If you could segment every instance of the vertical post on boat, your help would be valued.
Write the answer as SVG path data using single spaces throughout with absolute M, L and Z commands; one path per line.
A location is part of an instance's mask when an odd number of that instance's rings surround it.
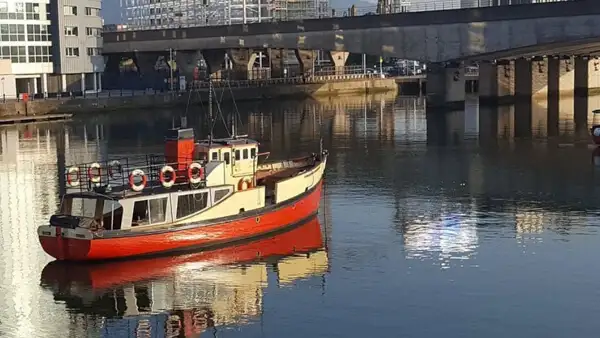
M 212 143 L 213 135 L 213 126 L 214 128 L 212 109 L 212 95 L 213 87 L 212 80 L 209 74 L 208 82 L 209 80 L 209 93 L 208 102 L 209 122 L 209 145 L 213 144 Z

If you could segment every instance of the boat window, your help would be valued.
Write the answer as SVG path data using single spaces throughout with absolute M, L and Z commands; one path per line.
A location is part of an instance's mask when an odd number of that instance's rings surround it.
M 206 208 L 208 204 L 208 192 L 200 192 L 202 193 L 179 195 L 178 199 L 177 212 L 177 218 L 182 218 L 202 210 Z
M 61 208 L 61 213 L 65 215 L 69 215 L 79 217 L 94 218 L 96 211 L 96 205 L 99 201 L 101 204 L 103 200 L 90 198 L 70 197 L 65 197 L 62 203 Z
M 255 158 L 256 156 L 256 148 L 251 148 L 250 154 L 251 152 L 251 158 Z
M 214 193 L 214 203 L 216 203 L 228 195 L 229 191 L 229 189 L 219 189 L 221 190 L 216 190 Z
M 165 222 L 166 218 L 166 209 L 167 197 L 155 199 L 138 201 L 134 203 L 132 223 L 132 226 L 136 226 L 160 223 Z
M 225 152 L 223 155 L 224 160 L 226 164 L 230 164 L 230 154 L 229 152 Z
M 243 159 L 248 159 L 248 149 L 243 149 Z
M 218 160 L 218 152 L 212 152 L 212 156 L 211 160 L 215 161 Z
M 240 160 L 241 159 L 240 150 L 238 149 L 239 150 L 235 150 L 235 158 L 236 160 Z
M 116 230 L 121 229 L 122 220 L 123 212 L 123 207 L 118 201 L 106 200 L 104 202 L 104 208 L 102 220 L 103 227 L 107 230 Z

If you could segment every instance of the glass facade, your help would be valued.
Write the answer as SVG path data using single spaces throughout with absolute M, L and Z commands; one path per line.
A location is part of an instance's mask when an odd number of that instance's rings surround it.
M 50 23 L 48 16 L 49 2 L 45 1 L 29 2 L 9 0 L 0 0 L 0 59 L 7 59 L 12 61 L 12 63 L 34 63 L 51 62 L 50 46 L 51 46 L 49 30 Z

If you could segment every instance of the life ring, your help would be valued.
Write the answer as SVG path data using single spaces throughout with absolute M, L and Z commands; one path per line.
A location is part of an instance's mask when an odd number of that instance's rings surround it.
M 252 181 L 249 179 L 247 179 L 241 178 L 238 184 L 238 191 L 242 191 L 244 190 L 251 189 L 253 186 Z M 244 186 L 245 184 L 245 188 Z
M 99 163 L 92 163 L 88 168 L 87 172 L 88 178 L 92 183 L 99 183 L 101 179 L 101 167 Z M 94 170 L 96 171 L 96 175 L 94 175 Z
M 121 164 L 118 160 L 114 160 L 108 163 L 108 173 L 109 177 L 113 178 L 116 172 L 122 173 L 122 168 Z
M 165 165 L 161 170 L 159 174 L 159 179 L 163 187 L 168 188 L 172 187 L 174 184 L 176 180 L 176 173 L 173 167 L 169 166 L 170 165 Z
M 129 184 L 131 189 L 137 192 L 142 191 L 145 187 L 147 183 L 147 178 L 144 172 L 140 169 L 135 169 L 130 173 L 129 178 Z M 134 182 L 136 176 L 141 176 L 142 181 L 138 184 L 136 185 L 135 180 Z
M 204 169 L 199 163 L 195 162 L 189 165 L 187 173 L 188 179 L 190 183 L 195 184 L 201 183 L 204 177 Z M 194 170 L 197 170 L 197 176 L 194 175 Z
M 80 182 L 80 171 L 78 167 L 70 167 L 67 171 L 66 178 L 67 186 L 70 187 L 74 187 L 79 186 Z M 73 175 L 75 175 L 75 179 L 73 179 Z

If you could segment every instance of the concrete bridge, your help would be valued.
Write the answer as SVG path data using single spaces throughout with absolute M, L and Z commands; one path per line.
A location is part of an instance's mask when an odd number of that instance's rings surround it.
M 574 1 L 490 7 L 364 16 L 222 26 L 189 27 L 174 29 L 110 32 L 104 33 L 104 45 L 103 50 L 105 54 L 132 52 L 161 52 L 169 49 L 193 51 L 201 51 L 219 49 L 252 49 L 275 48 L 310 50 L 341 51 L 432 62 L 438 62 L 469 59 L 493 59 L 545 54 L 597 54 L 600 31 L 600 8 L 594 0 Z
M 179 72 L 190 78 L 202 58 L 211 74 L 221 70 L 226 55 L 229 59 L 235 79 L 249 79 L 258 52 L 267 53 L 271 77 L 282 77 L 284 65 L 284 50 L 293 50 L 299 65 L 299 72 L 311 77 L 315 62 L 315 50 L 329 51 L 330 60 L 337 69 L 343 69 L 349 52 L 396 57 L 428 62 L 427 89 L 429 107 L 461 109 L 464 105 L 465 93 L 465 66 L 472 62 L 480 63 L 479 92 L 483 102 L 497 103 L 501 97 L 513 98 L 555 94 L 564 91 L 576 94 L 588 93 L 589 88 L 600 87 L 600 74 L 595 74 L 599 65 L 592 59 L 600 54 L 600 8 L 595 0 L 572 1 L 380 15 L 224 26 L 192 27 L 156 30 L 109 32 L 104 33 L 104 54 L 108 57 L 107 72 L 118 72 L 119 62 L 124 56 L 132 59 L 139 72 L 152 75 L 157 68 L 156 60 L 170 58 L 169 51 L 176 51 L 174 56 Z

